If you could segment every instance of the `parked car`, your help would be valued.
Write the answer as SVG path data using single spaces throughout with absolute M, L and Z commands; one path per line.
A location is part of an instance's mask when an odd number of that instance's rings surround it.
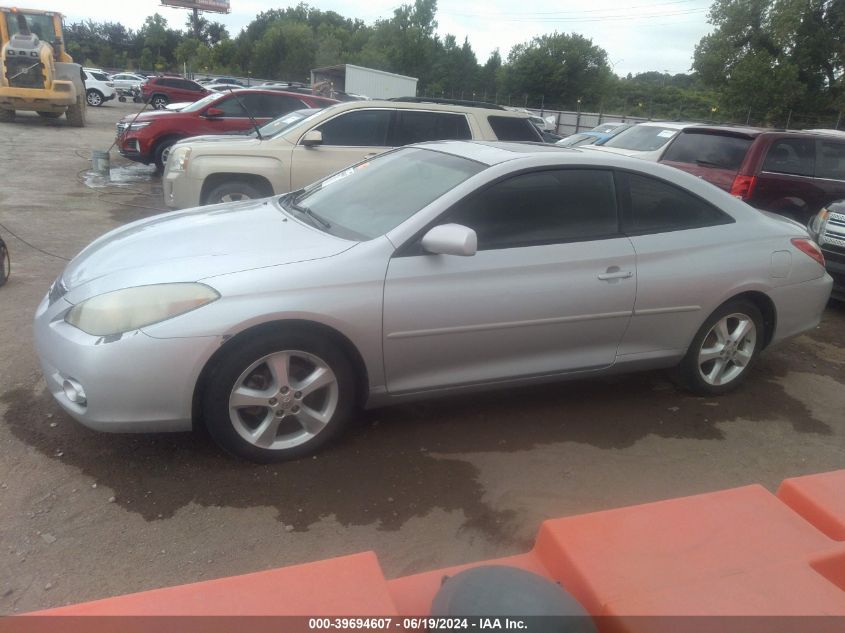
M 525 114 L 509 111 L 497 106 L 474 107 L 444 100 L 439 101 L 406 98 L 392 101 L 355 101 L 339 103 L 301 121 L 278 130 L 271 136 L 259 139 L 230 137 L 200 137 L 179 144 L 167 166 L 162 180 L 166 205 L 176 209 L 233 200 L 259 198 L 300 188 L 331 173 L 394 147 L 425 141 L 446 139 L 507 140 L 542 142 L 542 138 Z
M 600 145 L 584 145 L 585 148 L 635 157 L 651 161 L 659 161 L 669 142 L 680 131 L 696 124 L 690 123 L 658 122 L 645 122 L 633 126 L 617 134 Z
M 118 73 L 110 76 L 110 80 L 113 82 L 115 90 L 123 90 L 127 91 L 135 89 L 140 90 L 140 86 L 147 78 L 133 73 Z
M 662 157 L 661 162 L 694 174 L 737 196 L 757 208 L 785 215 L 805 225 L 818 210 L 834 200 L 845 198 L 845 138 L 827 134 L 781 131 L 734 126 L 703 126 L 686 129 L 671 143 Z
M 215 82 L 203 85 L 207 90 L 220 92 L 232 90 L 236 89 L 240 89 L 243 87 L 241 85 L 237 84 Z
M 582 145 L 591 144 L 601 141 L 604 137 L 604 135 L 588 131 L 570 135 L 557 141 L 555 144 L 562 147 L 574 147 Z
M 114 84 L 106 73 L 99 69 L 87 68 L 83 68 L 83 72 L 85 80 L 86 96 L 87 102 L 89 106 L 97 107 L 101 106 L 106 102 L 114 99 L 117 95 Z
M 203 134 L 223 134 L 251 129 L 258 125 L 263 125 L 280 114 L 305 107 L 322 107 L 336 102 L 330 99 L 305 95 L 252 89 L 240 89 L 234 93 L 211 93 L 207 96 L 174 112 L 166 110 L 143 112 L 139 115 L 129 114 L 117 123 L 117 136 L 116 145 L 122 156 L 146 164 L 154 163 L 159 169 L 163 169 L 171 146 L 182 139 Z
M 141 84 L 141 94 L 144 101 L 150 103 L 154 109 L 160 110 L 165 108 L 170 102 L 194 102 L 211 93 L 207 88 L 193 81 L 179 77 L 162 75 L 158 76 L 148 77 L 147 81 Z
M 831 203 L 812 218 L 808 227 L 811 236 L 820 247 L 825 259 L 827 271 L 833 279 L 833 286 L 832 297 L 840 301 L 845 301 L 845 200 L 839 200 Z
M 631 127 L 632 124 L 621 122 L 605 122 L 598 125 L 590 130 L 592 132 L 596 132 L 600 134 L 609 134 L 617 130 L 622 127 Z
M 66 412 L 87 426 L 104 431 L 184 431 L 201 422 L 227 451 L 255 461 L 274 461 L 309 454 L 341 432 L 359 406 L 371 408 L 415 398 L 460 393 L 640 369 L 672 368 L 692 392 L 713 397 L 739 386 L 763 349 L 816 326 L 832 289 L 819 249 L 803 228 L 779 216 L 763 214 L 700 179 L 665 166 L 606 153 L 561 150 L 543 145 L 443 141 L 401 148 L 358 163 L 312 185 L 282 196 L 160 215 L 126 225 L 94 241 L 69 263 L 36 310 L 34 337 L 48 389 Z

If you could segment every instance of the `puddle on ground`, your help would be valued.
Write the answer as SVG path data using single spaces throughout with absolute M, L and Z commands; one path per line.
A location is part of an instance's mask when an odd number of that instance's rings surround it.
M 87 186 L 94 188 L 103 188 L 129 186 L 141 183 L 147 184 L 152 180 L 155 173 L 155 167 L 136 163 L 126 165 L 112 166 L 108 175 L 91 170 L 84 173 L 84 181 Z

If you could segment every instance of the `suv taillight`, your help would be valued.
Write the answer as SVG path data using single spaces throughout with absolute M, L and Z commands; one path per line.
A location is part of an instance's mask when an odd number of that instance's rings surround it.
M 794 238 L 790 241 L 794 246 L 817 262 L 823 267 L 825 267 L 825 261 L 823 253 L 817 244 L 812 240 L 805 238 Z
M 738 197 L 744 200 L 750 198 L 754 187 L 756 183 L 756 176 L 741 175 L 737 175 L 734 180 L 730 192 L 731 195 Z

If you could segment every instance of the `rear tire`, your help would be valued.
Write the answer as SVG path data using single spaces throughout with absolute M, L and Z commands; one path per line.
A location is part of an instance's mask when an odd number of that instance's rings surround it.
M 765 338 L 765 324 L 759 309 L 752 302 L 742 299 L 734 299 L 723 304 L 704 322 L 691 343 L 686 355 L 676 369 L 676 381 L 694 393 L 707 396 L 720 395 L 736 388 L 745 380 L 751 368 L 756 362 Z
M 70 125 L 76 127 L 85 127 L 86 111 L 86 105 L 82 97 L 78 95 L 76 104 L 68 107 L 66 113 L 66 117 Z
M 203 204 L 216 204 L 226 202 L 235 202 L 266 197 L 272 195 L 272 191 L 269 195 L 251 183 L 243 180 L 229 180 L 213 188 L 207 195 Z
M 15 118 L 15 110 L 0 109 L 0 122 L 13 122 Z
M 89 89 L 86 94 L 87 104 L 93 107 L 99 107 L 103 105 L 104 101 L 104 95 L 97 90 L 93 89 Z
M 43 118 L 54 119 L 61 117 L 63 113 L 59 112 L 39 111 L 36 113 Z
M 349 422 L 355 404 L 355 384 L 353 368 L 347 357 L 327 338 L 307 330 L 270 332 L 247 339 L 224 354 L 210 373 L 204 385 L 202 403 L 206 429 L 216 443 L 229 453 L 254 462 L 269 463 L 299 458 L 312 453 L 340 434 Z

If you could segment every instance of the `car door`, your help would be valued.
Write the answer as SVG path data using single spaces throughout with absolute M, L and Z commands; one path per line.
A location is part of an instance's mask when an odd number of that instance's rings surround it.
M 818 151 L 816 163 L 816 183 L 823 192 L 823 197 L 818 202 L 819 209 L 823 206 L 833 201 L 845 198 L 845 143 L 831 139 L 819 139 L 818 144 Z
M 599 169 L 556 169 L 513 175 L 470 196 L 445 213 L 435 224 L 460 223 L 477 231 L 478 253 L 469 257 L 427 254 L 415 242 L 405 246 L 389 261 L 384 294 L 384 358 L 389 392 L 394 393 L 608 367 L 614 363 L 617 349 L 631 315 L 635 299 L 636 279 L 634 252 L 630 240 L 619 232 L 612 172 Z
M 263 95 L 259 93 L 242 93 L 236 94 L 232 93 L 216 102 L 209 107 L 221 110 L 222 116 L 207 119 L 208 125 L 214 132 L 231 132 L 253 130 L 256 124 L 260 126 L 269 121 L 270 117 L 264 116 L 265 106 L 263 99 Z
M 172 101 L 195 101 L 201 98 L 206 93 L 203 87 L 191 81 L 178 79 L 173 82 L 177 92 L 177 96 Z
M 815 138 L 809 137 L 776 138 L 768 148 L 751 194 L 750 203 L 757 208 L 782 214 L 804 223 L 820 209 L 820 202 L 823 198 L 823 190 L 813 178 L 815 171 L 816 147 Z
M 684 353 L 700 325 L 723 299 L 726 288 L 732 284 L 740 287 L 749 271 L 747 252 L 748 235 L 735 229 L 733 218 L 700 197 L 669 182 L 644 174 L 621 172 L 617 174 L 622 212 L 622 230 L 630 237 L 637 257 L 637 293 L 633 316 L 619 351 L 620 361 Z M 768 278 L 770 261 L 764 258 L 756 272 Z
M 368 108 L 344 112 L 311 128 L 321 132 L 323 138 L 321 144 L 313 146 L 303 146 L 301 137 L 293 150 L 290 169 L 292 189 L 297 189 L 364 159 L 389 149 L 388 137 L 394 110 L 386 108 Z

